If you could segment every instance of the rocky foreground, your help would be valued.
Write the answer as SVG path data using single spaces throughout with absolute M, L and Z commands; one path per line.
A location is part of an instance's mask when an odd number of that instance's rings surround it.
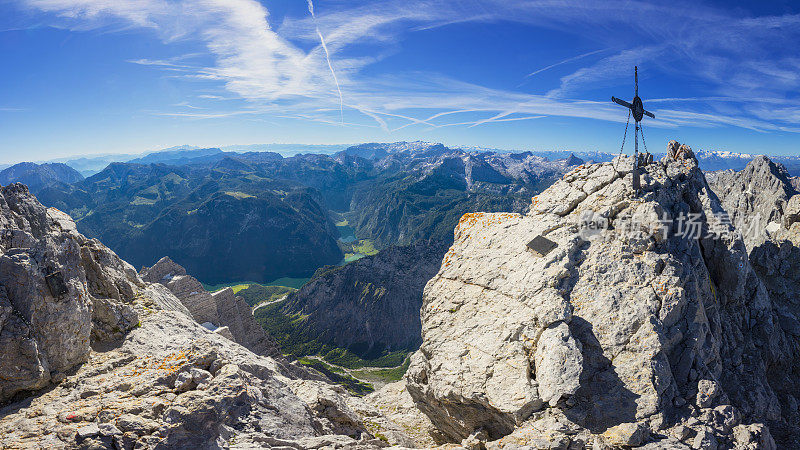
M 794 269 L 800 261 L 800 197 L 767 179 L 758 181 L 773 192 L 747 199 L 746 176 L 728 182 L 742 184 L 716 196 L 687 147 L 683 159 L 665 159 L 643 168 L 641 194 L 631 192 L 630 158 L 578 167 L 533 200 L 530 214 L 467 214 L 461 220 L 438 272 L 425 286 L 422 310 L 422 343 L 403 382 L 392 384 L 365 398 L 354 398 L 319 374 L 283 359 L 268 336 L 257 333 L 232 292 L 209 294 L 179 266 L 166 259 L 139 274 L 99 242 L 80 236 L 69 216 L 42 206 L 20 184 L 0 188 L 0 405 L 0 448 L 398 448 L 579 449 L 583 448 L 712 449 L 800 448 L 797 395 L 800 390 L 800 299 L 800 280 Z M 788 193 L 765 239 L 746 242 L 722 216 L 727 210 L 744 217 L 768 207 L 781 192 Z M 531 252 L 526 244 L 539 235 L 557 244 L 550 252 Z
M 147 278 L 156 277 L 165 284 L 143 282 L 134 269 L 97 241 L 88 239 L 77 232 L 73 221 L 61 212 L 41 206 L 22 184 L 0 187 L 0 405 L 0 448 L 380 448 L 390 441 L 416 447 L 416 443 L 376 409 L 313 372 L 287 362 L 279 355 L 261 357 L 234 341 L 236 331 L 225 305 L 236 304 L 223 293 L 217 296 L 188 292 L 184 303 L 170 291 L 192 283 L 183 273 L 156 273 L 167 266 L 166 262 L 145 272 Z M 196 300 L 205 301 L 210 319 L 228 322 L 229 333 L 212 331 L 192 317 L 200 314 Z M 270 354 L 272 349 L 252 340 L 245 343 Z

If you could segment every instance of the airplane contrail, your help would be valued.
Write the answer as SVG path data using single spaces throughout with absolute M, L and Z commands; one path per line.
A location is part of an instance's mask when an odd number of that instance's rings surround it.
M 594 51 L 575 56 L 550 65 L 530 73 L 524 77 L 524 81 L 518 87 L 522 86 L 527 80 L 529 78 L 535 75 L 548 70 L 555 67 L 575 61 L 583 58 L 603 52 L 609 49 L 602 49 Z
M 314 22 L 317 34 L 320 40 L 326 59 L 328 65 L 334 81 L 336 85 L 340 102 L 340 115 L 341 123 L 344 124 L 343 115 L 343 95 L 334 69 L 332 65 L 328 49 L 323 36 L 317 24 L 314 9 L 314 5 L 312 0 L 307 0 L 308 8 Z

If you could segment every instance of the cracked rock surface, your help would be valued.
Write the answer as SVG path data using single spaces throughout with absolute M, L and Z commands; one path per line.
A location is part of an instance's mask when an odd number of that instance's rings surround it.
M 631 158 L 621 157 L 611 162 L 578 167 L 535 198 L 529 214 L 467 214 L 455 229 L 455 241 L 443 260 L 441 269 L 425 288 L 422 312 L 422 343 L 406 375 L 407 389 L 417 405 L 441 432 L 457 443 L 483 429 L 492 448 L 599 445 L 642 446 L 646 448 L 686 448 L 712 441 L 721 448 L 755 448 L 756 441 L 774 449 L 772 430 L 781 441 L 796 443 L 799 433 L 785 412 L 789 396 L 800 389 L 798 378 L 798 340 L 780 323 L 784 315 L 796 320 L 798 309 L 779 307 L 751 265 L 744 241 L 716 218 L 723 209 L 693 157 L 680 160 L 665 159 L 642 168 L 642 193 L 632 193 Z M 539 234 L 558 244 L 544 258 L 526 250 L 526 244 Z M 691 217 L 699 233 L 687 233 L 679 217 Z

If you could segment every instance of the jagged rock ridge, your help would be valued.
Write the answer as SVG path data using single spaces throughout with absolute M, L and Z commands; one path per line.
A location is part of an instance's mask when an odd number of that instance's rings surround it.
M 140 274 L 144 281 L 164 285 L 179 299 L 196 321 L 242 345 L 256 354 L 275 357 L 280 355 L 279 348 L 274 341 L 255 320 L 250 307 L 241 297 L 235 296 L 230 287 L 211 293 L 207 292 L 199 281 L 187 274 L 185 269 L 174 262 L 168 257 L 164 257 L 151 267 L 143 269 Z
M 797 392 L 798 344 L 782 315 L 797 316 L 797 309 L 788 309 L 772 298 L 750 264 L 744 243 L 728 225 L 717 222 L 722 208 L 693 159 L 677 161 L 666 159 L 643 168 L 641 196 L 633 196 L 629 157 L 578 168 L 534 199 L 530 214 L 474 214 L 463 217 L 439 273 L 425 287 L 422 315 L 423 346 L 414 354 L 406 379 L 409 393 L 437 427 L 453 440 L 490 440 L 490 448 L 547 443 L 558 446 L 607 445 L 639 446 L 649 442 L 657 448 L 733 448 L 775 448 L 769 430 L 776 432 L 780 442 L 797 443 L 798 431 L 783 411 L 793 408 L 790 395 Z M 526 250 L 526 243 L 539 234 L 557 243 L 558 248 L 541 258 Z M 692 213 L 698 222 L 700 238 L 682 232 L 680 222 Z
M 764 156 L 757 156 L 742 171 L 736 172 L 730 170 L 709 174 L 708 181 L 713 191 L 719 198 L 723 207 L 728 213 L 732 223 L 742 232 L 745 243 L 749 249 L 761 244 L 781 228 L 786 208 L 791 197 L 797 194 L 786 168 Z

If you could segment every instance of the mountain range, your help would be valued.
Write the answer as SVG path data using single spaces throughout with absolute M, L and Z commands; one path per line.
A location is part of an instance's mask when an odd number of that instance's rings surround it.
M 554 161 L 529 153 L 482 153 L 451 149 L 440 144 L 416 143 L 356 145 L 334 154 L 302 154 L 286 157 L 274 152 L 233 153 L 216 148 L 179 148 L 151 154 L 126 162 L 116 162 L 86 179 L 59 179 L 34 191 L 45 205 L 55 207 L 75 217 L 80 232 L 103 241 L 124 258 L 137 266 L 149 266 L 167 255 L 205 283 L 214 284 L 243 281 L 266 282 L 283 277 L 310 277 L 318 267 L 343 262 L 346 254 L 358 257 L 366 253 L 359 249 L 412 244 L 419 240 L 452 241 L 452 232 L 461 214 L 477 211 L 524 211 L 528 199 L 583 161 L 575 157 Z M 343 228 L 352 229 L 356 239 L 348 243 L 339 239 Z M 51 172 L 50 165 L 40 165 L 42 173 Z

